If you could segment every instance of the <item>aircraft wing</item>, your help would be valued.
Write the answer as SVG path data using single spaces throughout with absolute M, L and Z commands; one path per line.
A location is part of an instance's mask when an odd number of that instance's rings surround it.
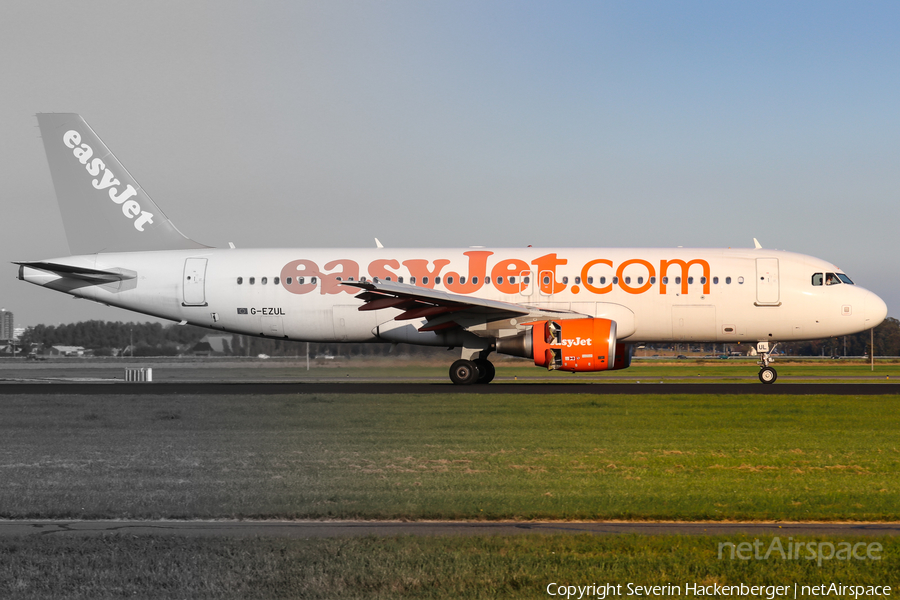
M 40 270 L 55 274 L 65 278 L 82 280 L 91 284 L 101 284 L 121 281 L 136 278 L 136 273 L 123 269 L 118 269 L 103 270 L 43 261 L 19 262 L 14 260 L 13 264 Z
M 358 309 L 362 311 L 396 308 L 404 311 L 394 319 L 399 321 L 425 318 L 427 323 L 419 331 L 434 331 L 456 327 L 467 328 L 475 324 L 481 324 L 499 320 L 526 316 L 539 318 L 543 315 L 575 314 L 568 311 L 553 311 L 506 302 L 485 299 L 457 294 L 389 281 L 376 280 L 363 282 L 342 282 L 342 285 L 360 288 L 364 291 L 355 297 L 366 303 Z

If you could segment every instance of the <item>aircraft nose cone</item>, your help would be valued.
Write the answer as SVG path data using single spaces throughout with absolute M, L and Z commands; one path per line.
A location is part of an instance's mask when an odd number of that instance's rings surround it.
M 887 315 L 887 307 L 884 301 L 874 293 L 868 292 L 865 298 L 864 305 L 865 325 L 866 329 L 870 329 L 878 325 L 883 322 Z

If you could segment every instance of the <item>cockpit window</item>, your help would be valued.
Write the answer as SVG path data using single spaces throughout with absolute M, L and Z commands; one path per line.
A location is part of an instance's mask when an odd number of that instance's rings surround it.
M 823 273 L 815 273 L 812 277 L 812 285 L 815 286 L 819 286 L 823 285 Z
M 836 273 L 837 276 L 843 283 L 853 285 L 853 283 L 847 275 L 843 273 Z
M 835 273 L 825 273 L 825 285 L 833 285 L 840 284 L 841 280 L 837 276 Z

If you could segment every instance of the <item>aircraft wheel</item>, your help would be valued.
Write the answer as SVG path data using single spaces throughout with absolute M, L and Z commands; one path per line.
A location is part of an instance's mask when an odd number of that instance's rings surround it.
M 777 373 L 775 369 L 771 367 L 763 367 L 759 372 L 759 378 L 762 383 L 767 384 L 771 384 L 775 382 L 777 378 Z
M 494 379 L 495 373 L 494 365 L 486 359 L 477 359 L 473 361 L 477 368 L 479 374 L 476 383 L 481 384 L 485 384 L 489 383 Z
M 479 371 L 474 362 L 466 359 L 461 359 L 454 362 L 451 366 L 449 374 L 453 383 L 459 385 L 466 385 L 475 383 L 479 377 Z

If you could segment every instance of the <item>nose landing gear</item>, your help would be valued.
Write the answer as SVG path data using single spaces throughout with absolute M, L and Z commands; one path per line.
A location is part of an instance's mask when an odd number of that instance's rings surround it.
M 760 359 L 758 362 L 761 368 L 758 375 L 760 381 L 764 384 L 771 384 L 775 382 L 777 378 L 777 373 L 775 369 L 768 364 L 775 360 L 771 357 L 771 352 L 775 349 L 777 343 L 773 345 L 770 350 L 768 341 L 757 342 L 757 349 Z

